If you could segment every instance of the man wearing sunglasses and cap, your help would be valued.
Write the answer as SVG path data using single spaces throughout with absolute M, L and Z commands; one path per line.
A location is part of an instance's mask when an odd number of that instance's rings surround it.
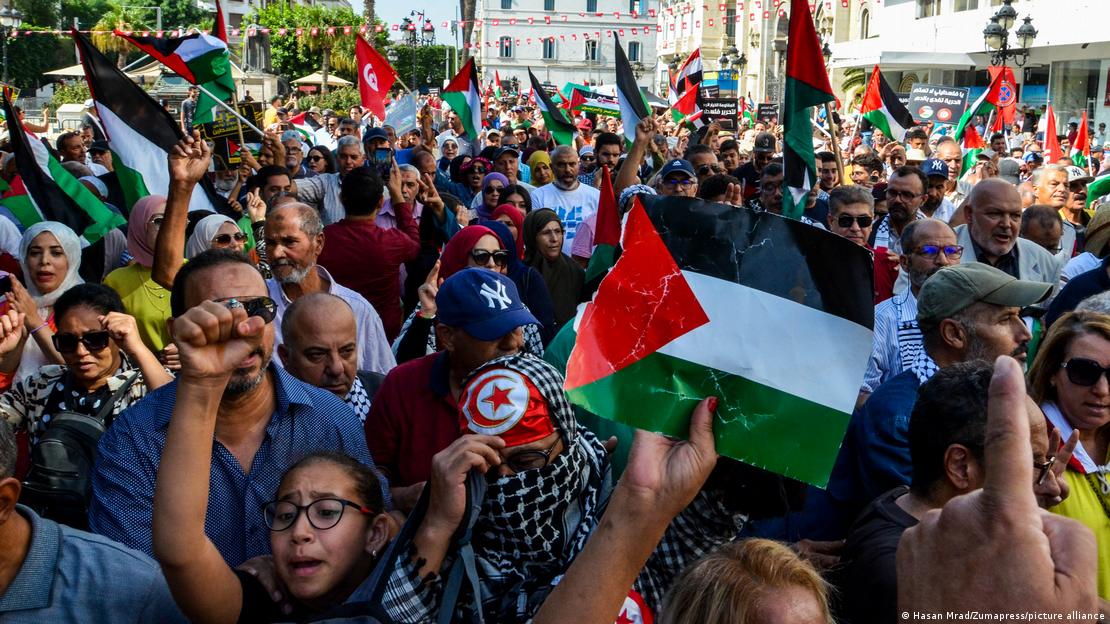
M 270 540 L 262 514 L 263 505 L 272 497 L 284 472 L 308 449 L 327 449 L 348 455 L 367 465 L 374 466 L 355 413 L 334 394 L 301 382 L 270 361 L 274 350 L 276 304 L 268 297 L 265 281 L 244 256 L 228 250 L 209 250 L 193 258 L 177 275 L 171 295 L 171 330 L 183 364 L 178 378 L 120 415 L 100 440 L 89 517 L 91 530 L 153 556 L 151 524 L 156 475 L 175 403 L 186 402 L 215 411 L 215 438 L 210 473 L 210 501 L 205 531 L 228 564 L 235 567 L 247 559 L 270 553 Z M 383 479 L 383 491 L 388 501 L 388 486 Z
M 853 414 L 826 492 L 833 499 L 832 517 L 840 537 L 865 505 L 890 489 L 910 483 L 911 467 L 908 442 L 909 417 L 916 401 L 918 389 L 939 370 L 961 362 L 984 360 L 992 362 L 1001 355 L 1010 355 L 1024 364 L 1031 335 L 1020 315 L 1021 309 L 1044 300 L 1052 291 L 1052 284 L 1020 280 L 981 262 L 943 267 L 925 281 L 919 292 L 917 317 L 924 348 L 917 353 L 908 369 L 879 386 Z

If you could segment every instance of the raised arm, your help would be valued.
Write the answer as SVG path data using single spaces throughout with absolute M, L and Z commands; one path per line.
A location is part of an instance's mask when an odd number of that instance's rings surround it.
M 192 136 L 187 135 L 174 146 L 168 157 L 168 166 L 170 182 L 163 222 L 156 239 L 152 280 L 167 289 L 172 289 L 173 281 L 184 262 L 186 225 L 191 195 L 196 185 L 207 173 L 211 159 L 211 153 L 206 143 L 195 130 Z
M 630 149 L 626 160 L 614 182 L 614 191 L 617 196 L 626 188 L 640 182 L 638 175 L 638 171 L 647 153 L 656 130 L 655 122 L 650 116 L 639 122 L 636 127 L 636 137 Z
M 220 303 L 206 301 L 173 320 L 172 331 L 183 363 L 175 403 L 157 476 L 152 519 L 153 549 L 176 601 L 191 622 L 234 623 L 239 619 L 243 601 L 242 585 L 205 532 L 205 520 L 209 497 L 209 473 L 211 469 L 212 442 L 220 399 L 236 364 L 259 345 L 264 325 L 261 319 L 247 316 L 244 307 L 230 308 Z

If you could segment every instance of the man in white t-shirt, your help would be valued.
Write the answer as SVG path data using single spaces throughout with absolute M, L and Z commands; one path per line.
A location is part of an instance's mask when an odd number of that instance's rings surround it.
M 578 225 L 594 214 L 597 209 L 600 194 L 597 189 L 580 183 L 578 179 L 579 171 L 579 156 L 573 147 L 562 145 L 551 151 L 552 166 L 555 177 L 554 181 L 537 189 L 532 194 L 533 209 L 548 208 L 556 211 L 566 231 L 563 247 L 564 253 L 570 254 L 571 247 Z

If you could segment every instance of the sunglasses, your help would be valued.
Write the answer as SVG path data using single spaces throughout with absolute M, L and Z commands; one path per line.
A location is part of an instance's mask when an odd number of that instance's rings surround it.
M 1084 358 L 1073 358 L 1060 365 L 1065 369 L 1069 381 L 1079 386 L 1088 387 L 1093 386 L 1098 383 L 1099 379 L 1105 375 L 1110 382 L 1110 367 L 1105 368 L 1095 361 Z
M 308 160 L 312 162 L 321 161 L 325 160 L 322 156 L 316 155 L 310 155 L 309 157 L 308 155 Z
M 273 321 L 276 316 L 276 303 L 269 297 L 261 296 L 246 299 L 234 297 L 228 297 L 216 299 L 213 301 L 224 303 L 235 302 L 243 306 L 248 316 L 255 316 L 260 318 L 267 324 Z
M 247 235 L 241 232 L 237 232 L 233 234 L 222 234 L 215 236 L 212 240 L 213 244 L 224 245 L 228 245 L 233 240 L 241 243 L 247 241 Z
M 690 178 L 685 178 L 681 179 L 668 179 L 663 181 L 663 184 L 670 187 L 674 187 L 678 186 L 687 187 L 693 185 L 695 182 L 695 180 Z
M 484 166 L 475 166 L 470 169 L 470 173 L 474 173 L 483 174 L 487 173 L 488 171 Z
M 504 187 L 493 187 L 492 185 L 487 187 L 483 190 L 483 193 L 496 193 L 500 191 Z
M 510 254 L 507 250 L 490 251 L 486 250 L 473 250 L 470 255 L 477 265 L 487 265 L 492 258 L 496 265 L 501 266 L 506 265 Z
M 110 337 L 108 331 L 101 330 L 101 331 L 88 332 L 81 336 L 71 333 L 63 333 L 55 334 L 52 338 L 55 349 L 60 353 L 71 353 L 76 352 L 79 343 L 84 345 L 89 352 L 97 352 L 104 349 L 109 345 Z
M 930 245 L 923 245 L 914 252 L 923 257 L 930 258 L 935 258 L 941 253 L 950 258 L 958 258 L 962 256 L 963 246 L 957 245 L 948 245 L 944 246 Z
M 837 216 L 837 225 L 841 228 L 847 229 L 851 227 L 854 221 L 862 229 L 870 227 L 873 222 L 873 217 L 866 215 L 861 215 L 855 216 L 846 214 Z

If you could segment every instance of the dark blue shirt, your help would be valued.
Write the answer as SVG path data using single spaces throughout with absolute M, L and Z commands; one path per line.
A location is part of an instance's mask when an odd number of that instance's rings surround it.
M 1056 296 L 1051 302 L 1044 320 L 1046 331 L 1060 316 L 1075 309 L 1082 300 L 1088 297 L 1105 291 L 1110 290 L 1110 275 L 1107 271 L 1107 267 L 1110 262 L 1110 256 L 1096 268 L 1072 278 Z
M 270 366 L 277 406 L 248 473 L 243 471 L 234 455 L 220 442 L 213 440 L 209 498 L 204 531 L 231 567 L 253 557 L 270 553 L 269 531 L 263 519 L 262 506 L 276 497 L 279 482 L 286 470 L 304 456 L 322 450 L 343 453 L 374 468 L 361 422 L 350 407 L 333 394 L 299 381 L 279 366 Z M 89 515 L 91 530 L 147 554 L 153 554 L 151 529 L 153 497 L 158 467 L 176 397 L 176 380 L 154 391 L 119 416 L 100 440 Z M 387 507 L 391 508 L 388 485 L 379 474 Z

